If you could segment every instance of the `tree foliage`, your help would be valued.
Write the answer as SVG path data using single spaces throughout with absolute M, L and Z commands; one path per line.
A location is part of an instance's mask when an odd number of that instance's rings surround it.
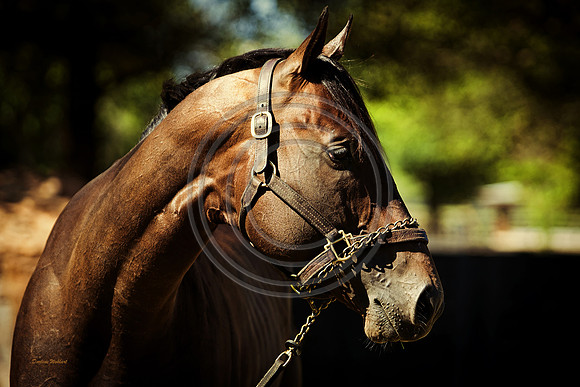
M 355 14 L 355 23 L 346 54 L 351 72 L 359 78 L 392 165 L 396 172 L 409 174 L 422 187 L 423 199 L 435 210 L 442 204 L 472 199 L 478 187 L 488 182 L 518 180 L 526 187 L 525 200 L 539 224 L 547 224 L 569 206 L 579 204 L 580 178 L 578 173 L 580 136 L 580 79 L 576 73 L 580 65 L 580 5 L 572 0 L 461 1 L 456 0 L 412 1 L 396 0 L 377 2 L 363 0 L 343 0 L 337 8 L 331 29 L 337 31 L 349 13 Z M 281 2 L 287 10 L 312 15 L 323 5 L 320 1 L 300 2 L 290 0 Z
M 332 3 L 329 33 L 338 33 L 351 13 L 355 15 L 354 26 L 343 62 L 360 82 L 397 179 L 412 182 L 434 210 L 443 203 L 472 199 L 480 184 L 517 179 L 526 187 L 526 201 L 540 224 L 569 206 L 579 205 L 580 181 L 578 167 L 580 160 L 580 78 L 575 74 L 580 66 L 580 5 L 572 0 L 474 0 L 392 0 L 379 2 L 367 0 L 339 0 Z M 89 0 L 85 2 L 24 0 L 0 4 L 0 16 L 4 40 L 0 53 L 0 167 L 25 164 L 50 173 L 71 168 L 88 179 L 130 148 L 156 109 L 161 82 L 175 71 L 178 76 L 213 65 L 230 56 L 263 46 L 295 46 L 307 35 L 327 1 L 171 0 Z
M 4 91 L 0 96 L 0 165 L 26 165 L 48 171 L 67 169 L 89 179 L 110 163 L 108 147 L 110 142 L 119 139 L 111 136 L 103 125 L 107 113 L 103 108 L 119 109 L 126 107 L 130 110 L 144 104 L 148 106 L 149 114 L 153 114 L 160 88 L 160 74 L 167 78 L 175 61 L 201 42 L 208 44 L 219 39 L 218 35 L 207 32 L 210 28 L 186 0 L 90 0 L 79 2 L 64 0 L 45 1 L 28 0 L 2 3 L 0 9 L 2 36 L 7 37 L 0 48 L 0 87 Z M 148 85 L 152 82 L 157 83 L 155 91 Z M 127 118 L 120 112 L 118 120 Z M 141 127 L 147 120 L 142 118 Z

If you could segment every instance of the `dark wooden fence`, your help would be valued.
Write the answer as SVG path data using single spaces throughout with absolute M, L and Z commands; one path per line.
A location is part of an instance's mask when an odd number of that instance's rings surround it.
M 368 348 L 369 342 L 364 335 L 362 318 L 336 303 L 323 313 L 305 340 L 302 358 L 304 386 L 434 386 L 515 385 L 547 383 L 551 385 L 565 384 L 575 379 L 579 366 L 577 350 L 580 316 L 578 308 L 580 256 L 542 254 L 480 255 L 438 255 L 434 256 L 444 287 L 446 304 L 444 313 L 428 336 L 419 341 L 402 345 L 398 343 Z M 308 311 L 306 303 L 296 301 L 295 324 L 301 324 Z

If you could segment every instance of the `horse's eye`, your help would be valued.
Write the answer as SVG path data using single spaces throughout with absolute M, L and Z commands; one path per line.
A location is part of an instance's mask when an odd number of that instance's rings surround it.
M 339 162 L 347 160 L 350 156 L 350 150 L 346 147 L 342 145 L 334 145 L 336 146 L 332 146 L 327 149 L 327 153 L 332 161 L 337 162 Z

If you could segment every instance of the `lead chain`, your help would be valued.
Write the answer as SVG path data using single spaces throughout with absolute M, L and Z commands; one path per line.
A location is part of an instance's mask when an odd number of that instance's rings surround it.
M 345 248 L 342 252 L 342 257 L 351 256 L 357 251 L 366 246 L 370 245 L 374 243 L 382 236 L 386 234 L 395 230 L 402 229 L 408 226 L 418 225 L 417 219 L 412 217 L 397 221 L 383 226 L 371 233 L 365 234 L 357 239 L 353 238 L 353 241 L 351 245 Z
M 328 300 L 319 307 L 316 306 L 312 300 L 308 299 L 309 304 L 312 311 L 298 333 L 293 340 L 288 340 L 286 343 L 287 350 L 281 353 L 276 359 L 274 363 L 259 382 L 257 386 L 262 387 L 270 386 L 278 375 L 285 369 L 292 359 L 294 354 L 300 355 L 302 341 L 309 330 L 322 310 L 326 309 L 335 299 L 333 298 Z
M 349 257 L 349 258 L 362 248 L 373 244 L 382 236 L 392 231 L 405 228 L 409 226 L 417 226 L 418 222 L 416 218 L 411 217 L 382 226 L 374 232 L 353 237 L 350 241 L 350 245 L 343 250 L 338 260 L 329 263 L 319 270 L 316 276 L 316 281 L 306 285 L 299 286 L 299 290 L 293 289 L 299 293 L 305 292 L 310 293 L 313 287 L 319 284 L 326 279 L 326 276 L 332 272 L 336 268 L 342 266 L 343 262 L 347 260 L 345 257 Z
M 309 331 L 311 327 L 314 323 L 316 319 L 324 309 L 328 308 L 331 303 L 335 301 L 335 298 L 331 298 L 325 302 L 321 305 L 317 307 L 312 299 L 307 299 L 308 302 L 312 311 L 310 315 L 307 318 L 305 324 L 303 324 L 299 331 L 293 340 L 286 341 L 286 345 L 288 349 L 287 352 L 290 357 L 295 353 L 300 355 L 301 349 L 301 344 L 305 336 Z

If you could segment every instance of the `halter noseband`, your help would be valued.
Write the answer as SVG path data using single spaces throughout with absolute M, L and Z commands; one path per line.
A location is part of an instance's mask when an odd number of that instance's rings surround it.
M 242 196 L 238 223 L 240 230 L 244 236 L 248 238 L 245 228 L 245 222 L 247 214 L 257 199 L 264 190 L 270 190 L 326 238 L 327 242 L 323 251 L 302 268 L 299 273 L 293 276 L 297 281 L 294 289 L 300 293 L 305 291 L 310 292 L 312 288 L 324 281 L 328 275 L 344 262 L 354 257 L 357 252 L 377 242 L 390 244 L 414 241 L 428 242 L 426 232 L 418 227 L 416 219 L 410 218 L 386 225 L 371 233 L 355 236 L 338 229 L 302 196 L 285 182 L 277 176 L 275 163 L 269 158 L 268 141 L 276 124 L 271 106 L 271 91 L 273 74 L 275 67 L 282 58 L 269 59 L 263 66 L 258 79 L 257 111 L 251 118 L 251 133 L 255 140 L 255 157 L 250 180 Z

